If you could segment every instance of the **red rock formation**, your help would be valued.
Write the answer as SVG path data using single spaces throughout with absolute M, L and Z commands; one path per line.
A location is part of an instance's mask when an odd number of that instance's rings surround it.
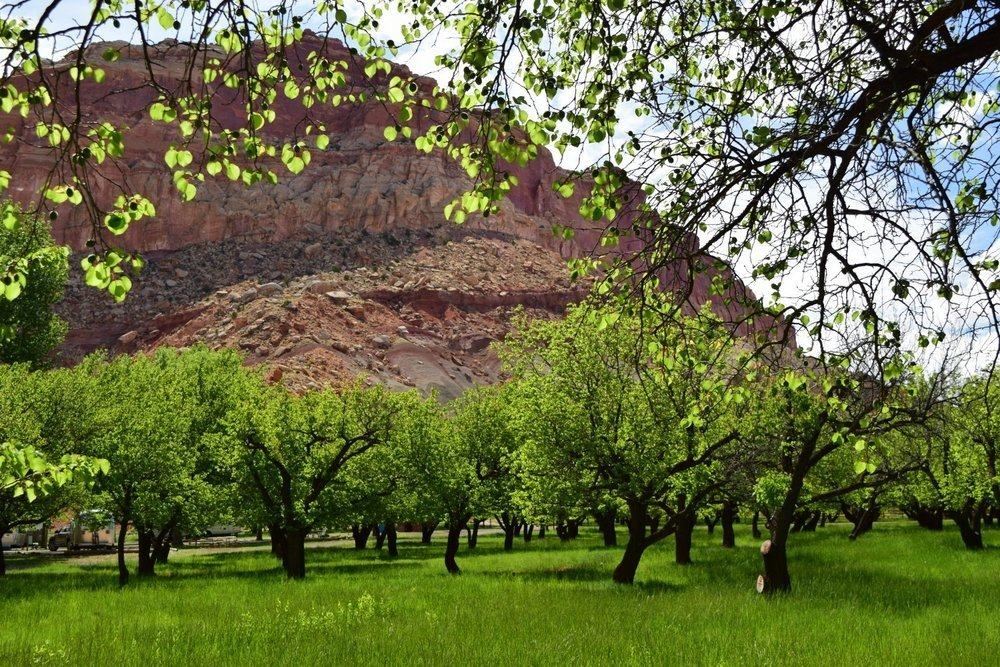
M 185 344 L 212 328 L 220 298 L 206 306 L 206 294 L 248 277 L 249 269 L 281 283 L 330 268 L 331 252 L 310 252 L 308 248 L 358 234 L 385 234 L 385 243 L 406 234 L 433 231 L 439 241 L 462 235 L 443 230 L 443 206 L 469 185 L 463 171 L 445 155 L 420 153 L 405 141 L 386 142 L 381 131 L 390 122 L 387 110 L 374 103 L 309 110 L 314 122 L 323 122 L 332 140 L 326 150 L 312 149 L 312 163 L 296 177 L 282 170 L 280 183 L 246 187 L 219 176 L 199 185 L 196 200 L 182 204 L 162 156 L 169 145 L 180 143 L 176 126 L 153 122 L 147 112 L 156 95 L 147 78 L 138 48 L 118 42 L 122 58 L 113 63 L 99 62 L 107 75 L 103 84 L 87 83 L 82 88 L 83 127 L 106 121 L 127 129 L 125 157 L 92 184 L 99 202 L 107 206 L 121 191 L 142 193 L 154 201 L 158 216 L 133 225 L 116 243 L 127 249 L 149 253 L 153 264 L 150 282 L 141 282 L 125 306 L 113 306 L 74 287 L 63 311 L 74 327 L 69 345 L 83 351 L 101 345 L 118 345 L 127 349 L 160 343 Z M 544 274 L 548 283 L 525 288 L 523 259 L 549 264 L 553 258 L 590 254 L 597 249 L 601 228 L 583 220 L 577 210 L 586 183 L 568 200 L 557 195 L 551 185 L 567 176 L 543 150 L 534 162 L 515 170 L 519 183 L 496 216 L 468 222 L 468 227 L 501 234 L 507 245 L 496 254 L 517 263 L 501 285 L 478 279 L 454 292 L 448 287 L 397 290 L 388 285 L 373 285 L 364 293 L 353 290 L 364 304 L 378 304 L 397 315 L 406 307 L 447 321 L 449 308 L 470 320 L 519 304 L 554 312 L 580 295 L 550 270 Z M 51 174 L 55 155 L 18 116 L 4 118 L 20 139 L 0 147 L 0 167 L 14 174 L 14 197 L 33 198 L 44 182 L 66 182 L 66 174 Z M 191 53 L 186 46 L 168 41 L 154 48 L 158 84 L 176 89 Z M 53 232 L 58 240 L 82 251 L 91 235 L 90 225 L 76 210 L 63 206 Z M 272 139 L 291 139 L 305 113 L 300 104 L 278 97 L 276 122 L 264 128 Z M 352 60 L 342 43 L 309 35 L 287 54 L 293 72 L 309 51 L 325 48 L 329 58 Z M 212 112 L 223 127 L 240 127 L 243 106 L 231 93 L 217 95 Z M 340 248 L 355 268 L 395 250 L 384 245 L 379 249 Z M 690 290 L 693 307 L 707 299 L 711 272 L 696 275 Z M 666 286 L 680 291 L 689 286 L 687 272 L 677 265 L 662 273 Z M 229 243 L 241 259 L 225 273 L 211 270 L 226 260 L 210 250 Z M 293 298 L 301 310 L 332 307 L 321 297 Z M 577 232 L 572 242 L 560 241 L 551 232 L 553 224 L 572 226 Z M 326 354 L 305 345 L 279 355 L 315 359 Z M 63 63 L 48 70 L 63 92 L 71 85 Z M 351 62 L 347 79 L 360 86 L 362 65 Z M 737 279 L 730 297 L 753 298 Z M 107 44 L 89 47 L 86 56 L 96 63 Z M 454 340 L 473 341 L 477 334 L 468 326 Z M 124 342 L 118 338 L 133 329 L 142 329 L 144 335 Z M 508 250 L 529 248 L 529 256 L 515 260 Z M 615 251 L 629 254 L 638 242 L 633 239 Z M 696 252 L 697 240 L 687 236 L 681 245 Z M 417 79 L 424 94 L 434 86 L 430 79 Z M 321 309 L 314 318 L 341 317 Z M 250 355 L 273 361 L 270 351 L 260 355 L 253 349 Z M 412 76 L 406 68 L 396 66 L 394 74 Z M 749 327 L 760 331 L 768 324 L 760 320 Z M 387 356 L 406 356 L 393 346 Z M 453 273 L 449 279 L 463 281 L 466 276 Z M 442 339 L 445 349 L 455 341 Z

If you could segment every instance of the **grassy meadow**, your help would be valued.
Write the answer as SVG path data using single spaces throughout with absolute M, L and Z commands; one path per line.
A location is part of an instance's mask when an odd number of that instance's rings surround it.
M 987 549 L 979 553 L 965 552 L 954 529 L 932 533 L 903 522 L 877 524 L 875 531 L 852 543 L 843 524 L 792 537 L 793 595 L 771 600 L 758 597 L 753 586 L 759 565 L 758 542 L 740 525 L 735 551 L 723 550 L 703 526 L 696 531 L 693 566 L 675 566 L 670 539 L 647 552 L 633 587 L 615 586 L 609 579 L 621 549 L 601 547 L 597 534 L 587 530 L 578 540 L 561 545 L 554 535 L 504 553 L 500 536 L 481 536 L 477 550 L 459 552 L 463 576 L 447 576 L 442 565 L 443 535 L 427 548 L 407 534 L 394 561 L 372 549 L 356 552 L 347 545 L 310 549 L 306 581 L 286 582 L 278 563 L 264 550 L 248 548 L 230 552 L 191 549 L 175 552 L 154 580 L 137 579 L 122 591 L 116 585 L 113 556 L 12 562 L 8 576 L 0 582 L 0 664 L 216 665 L 221 664 L 675 664 L 974 665 L 1000 661 L 1000 530 L 987 531 Z

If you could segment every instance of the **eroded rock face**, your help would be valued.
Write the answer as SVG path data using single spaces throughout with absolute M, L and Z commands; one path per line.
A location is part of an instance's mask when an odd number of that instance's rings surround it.
M 569 200 L 556 195 L 552 184 L 566 176 L 545 150 L 527 167 L 513 167 L 520 182 L 496 217 L 470 220 L 462 229 L 443 221 L 443 207 L 470 184 L 461 169 L 442 153 L 422 154 L 403 141 L 387 142 L 381 133 L 391 117 L 379 104 L 367 104 L 310 110 L 313 120 L 324 123 L 332 141 L 325 150 L 312 149 L 312 164 L 298 176 L 282 171 L 280 183 L 245 187 L 220 176 L 200 184 L 194 202 L 181 203 L 162 157 L 169 146 L 181 142 L 175 126 L 152 122 L 147 109 L 155 98 L 135 47 L 118 44 L 123 58 L 113 63 L 100 62 L 107 74 L 104 84 L 85 84 L 82 105 L 84 126 L 105 120 L 127 129 L 125 157 L 93 184 L 99 203 L 107 206 L 121 191 L 142 193 L 154 201 L 158 216 L 133 225 L 115 244 L 145 253 L 151 264 L 124 305 L 117 305 L 73 279 L 61 311 L 72 327 L 65 351 L 69 360 L 97 347 L 127 350 L 202 342 L 240 347 L 251 361 L 273 364 L 283 382 L 306 386 L 362 372 L 385 382 L 455 395 L 471 383 L 494 381 L 498 368 L 488 344 L 508 331 L 511 310 L 521 306 L 540 316 L 554 316 L 588 288 L 568 283 L 563 259 L 598 251 L 599 227 L 582 219 L 577 211 L 586 181 Z M 21 140 L 0 146 L 0 167 L 15 174 L 13 196 L 31 200 L 45 182 L 66 183 L 66 173 L 52 173 L 54 154 L 19 117 L 6 117 Z M 158 84 L 175 87 L 191 53 L 184 45 L 166 41 L 155 49 Z M 83 252 L 92 233 L 89 224 L 72 208 L 62 207 L 53 232 L 57 240 Z M 692 308 L 708 299 L 710 274 L 689 275 L 679 265 L 663 272 L 665 287 L 689 294 Z M 276 122 L 264 129 L 274 139 L 292 138 L 304 113 L 300 106 L 279 96 Z M 293 70 L 311 49 L 325 48 L 329 57 L 348 59 L 342 43 L 310 35 L 288 53 Z M 224 126 L 240 127 L 241 101 L 214 104 L 212 111 Z M 553 223 L 576 229 L 572 242 L 558 239 L 552 233 Z M 738 281 L 729 297 L 753 298 Z M 766 329 L 769 321 L 741 325 L 743 331 Z M 360 64 L 349 68 L 349 81 L 361 81 Z M 696 239 L 685 236 L 680 244 L 696 252 Z M 422 91 L 428 94 L 434 82 L 417 78 Z M 731 319 L 740 320 L 740 306 L 729 305 Z M 106 45 L 87 50 L 95 62 Z M 67 75 L 56 84 L 67 90 Z M 410 77 L 405 67 L 393 72 Z M 632 252 L 628 244 L 614 252 Z
M 449 400 L 475 384 L 489 384 L 499 379 L 499 362 L 490 344 L 508 334 L 515 312 L 538 319 L 560 316 L 569 303 L 580 300 L 588 291 L 587 283 L 571 284 L 565 279 L 565 265 L 559 255 L 522 239 L 469 234 L 455 241 L 406 249 L 395 259 L 335 272 L 323 272 L 288 280 L 279 291 L 265 293 L 250 280 L 238 283 L 170 313 L 157 315 L 117 339 L 117 348 L 132 351 L 165 345 L 184 348 L 195 343 L 240 349 L 251 363 L 267 364 L 281 381 L 292 388 L 308 388 L 361 376 L 401 389 L 413 387 Z M 532 272 L 518 270 L 531 255 Z

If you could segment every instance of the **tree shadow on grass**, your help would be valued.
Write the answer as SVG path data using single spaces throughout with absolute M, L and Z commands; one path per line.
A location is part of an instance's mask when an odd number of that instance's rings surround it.
M 258 554 L 234 553 L 220 553 L 200 554 L 196 557 L 175 559 L 165 565 L 158 565 L 155 576 L 141 576 L 136 573 L 134 562 L 130 563 L 130 578 L 127 589 L 138 589 L 149 587 L 165 588 L 193 580 L 218 581 L 256 580 L 265 581 L 283 580 L 285 576 L 280 562 L 268 553 L 258 552 Z M 8 600 L 27 600 L 48 597 L 56 597 L 66 592 L 85 591 L 107 593 L 120 590 L 117 580 L 117 567 L 113 560 L 103 563 L 74 564 L 71 569 L 57 570 L 35 567 L 15 571 L 0 579 L 0 598 Z M 345 550 L 334 548 L 310 551 L 306 563 L 307 579 L 313 576 L 377 574 L 418 567 L 420 562 L 406 559 L 374 558 L 359 560 L 354 552 L 341 555 Z
M 668 582 L 656 579 L 638 581 L 631 585 L 615 584 L 612 579 L 612 570 L 605 567 L 596 567 L 592 565 L 577 565 L 535 570 L 513 570 L 507 571 L 495 570 L 477 571 L 474 575 L 541 583 L 563 582 L 587 584 L 607 584 L 609 588 L 624 591 L 641 591 L 646 594 L 655 593 L 676 593 L 685 587 L 674 582 Z

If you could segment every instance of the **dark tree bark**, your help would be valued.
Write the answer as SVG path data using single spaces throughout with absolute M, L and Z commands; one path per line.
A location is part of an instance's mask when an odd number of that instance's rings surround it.
M 177 527 L 179 517 L 175 515 L 161 530 L 153 539 L 152 554 L 156 563 L 160 564 L 164 564 L 168 563 L 172 539 L 175 533 L 179 534 Z
M 438 520 L 431 522 L 423 522 L 421 525 L 421 544 L 430 545 L 433 534 L 439 524 Z
M 709 534 L 713 534 L 716 526 L 719 521 L 719 516 L 716 514 L 711 515 L 713 516 L 707 517 L 706 516 L 705 523 L 708 530 Z
M 637 569 L 642 557 L 645 547 L 643 543 L 645 530 L 643 525 L 641 531 L 642 535 L 633 536 L 631 528 L 629 538 L 621 560 L 613 573 L 612 578 L 615 583 L 624 584 L 633 584 Z
M 794 533 L 798 533 L 802 531 L 811 515 L 806 511 L 798 511 L 793 516 L 790 532 Z
M 579 529 L 586 517 L 581 517 L 576 519 L 569 519 L 567 522 L 567 527 L 568 539 L 576 539 L 579 535 Z
M 723 502 L 720 514 L 720 520 L 722 528 L 722 546 L 725 548 L 735 548 L 735 537 L 734 524 L 736 516 L 735 504 L 731 501 L 727 500 Z
M 793 521 L 793 510 L 801 493 L 802 481 L 800 477 L 793 476 L 789 490 L 782 505 L 769 520 L 770 538 L 761 544 L 761 550 L 764 572 L 758 579 L 757 588 L 758 592 L 769 595 L 791 591 L 791 581 L 787 558 L 787 541 Z
M 855 540 L 860 536 L 871 530 L 880 514 L 880 510 L 877 504 L 873 499 L 856 518 L 854 522 L 854 527 L 849 537 L 850 540 Z
M 357 550 L 364 550 L 367 546 L 368 540 L 373 530 L 373 524 L 352 524 L 352 535 L 354 542 L 354 548 Z
M 376 537 L 376 541 L 375 546 L 376 550 L 382 550 L 385 544 L 387 533 L 386 529 L 384 527 L 381 530 L 376 526 L 374 530 Z
M 151 576 L 155 574 L 155 561 L 153 553 L 153 544 L 154 536 L 152 531 L 147 529 L 137 529 L 138 533 L 138 557 L 137 574 L 141 576 Z
M 944 520 L 944 514 L 943 510 L 920 506 L 913 505 L 902 508 L 904 513 L 910 518 L 916 521 L 920 527 L 930 530 L 938 531 L 943 530 Z
M 642 505 L 630 502 L 629 507 L 627 527 L 628 531 L 628 541 L 621 560 L 613 572 L 612 579 L 615 583 L 624 584 L 632 584 L 640 561 L 646 547 L 646 530 L 648 523 L 647 511 Z
M 759 526 L 760 511 L 758 510 L 753 513 L 751 526 L 752 532 L 752 537 L 755 539 L 759 539 L 762 535 Z
M 286 553 L 286 538 L 284 529 L 277 525 L 273 524 L 269 526 L 270 546 L 272 555 L 283 561 Z
M 467 545 L 469 549 L 476 549 L 478 542 L 478 531 L 482 521 L 477 519 L 473 519 L 466 528 L 467 536 Z
M 676 519 L 675 546 L 675 562 L 680 565 L 686 565 L 692 562 L 691 555 L 692 539 L 696 518 L 693 508 L 689 508 L 680 512 Z
M 291 528 L 285 530 L 285 555 L 283 560 L 283 564 L 286 575 L 289 579 L 303 579 L 305 576 L 305 539 L 309 529 L 299 527 Z
M 525 525 L 523 533 L 523 539 L 525 543 L 531 542 L 535 526 L 533 523 L 530 523 Z
M 516 537 L 520 523 L 520 519 L 516 516 L 508 512 L 503 512 L 496 517 L 497 521 L 504 532 L 504 551 L 510 551 L 513 549 L 514 539 Z
M 594 513 L 595 520 L 603 537 L 604 546 L 617 546 L 616 522 L 617 514 L 617 508 L 613 506 L 611 507 Z
M 460 545 L 461 535 L 463 529 L 466 521 L 454 521 L 449 524 L 447 543 L 444 558 L 446 569 L 450 574 L 457 575 L 462 573 L 456 561 L 456 556 Z
M 555 528 L 556 533 L 559 539 L 564 542 L 570 539 L 568 530 L 565 522 L 560 521 L 556 523 Z
M 183 535 L 179 526 L 175 523 L 170 532 L 170 544 L 175 548 L 179 549 L 183 547 Z M 262 541 L 262 534 L 260 538 L 258 541 Z
M 817 511 L 812 513 L 805 523 L 802 528 L 802 532 L 815 532 L 823 515 L 821 511 Z
M 263 528 L 258 526 L 255 530 L 255 541 L 260 542 L 264 541 L 263 540 Z
M 387 552 L 390 557 L 394 557 L 398 556 L 397 533 L 396 523 L 390 522 L 386 524 L 387 546 Z
M 546 529 L 547 527 L 544 523 L 539 525 L 538 538 L 543 540 L 546 536 Z
M 123 509 L 122 515 L 119 522 L 119 533 L 117 537 L 117 556 L 118 578 L 119 585 L 123 586 L 127 584 L 129 580 L 129 572 L 127 568 L 125 557 L 125 544 L 128 525 L 131 519 L 132 500 L 132 493 L 131 489 L 127 489 L 124 494 Z
M 521 535 L 522 524 L 519 519 L 515 519 L 513 530 L 514 530 L 514 536 L 517 537 Z
M 782 530 L 784 538 L 779 541 L 767 540 L 760 546 L 764 565 L 764 574 L 758 577 L 757 591 L 764 594 L 771 594 L 791 591 L 791 581 L 788 567 L 786 546 L 787 542 L 788 526 L 786 525 Z
M 171 546 L 167 540 L 154 545 L 153 553 L 156 564 L 167 564 L 169 561 L 169 557 Z
M 961 538 L 965 547 L 970 550 L 979 550 L 984 548 L 980 518 L 974 515 L 970 516 L 970 513 L 960 512 L 955 512 L 950 516 L 957 526 L 959 530 Z
M 127 584 L 129 580 L 129 573 L 125 558 L 125 541 L 127 529 L 127 524 L 123 521 L 120 526 L 117 542 L 117 557 L 118 579 L 119 585 L 123 586 Z

